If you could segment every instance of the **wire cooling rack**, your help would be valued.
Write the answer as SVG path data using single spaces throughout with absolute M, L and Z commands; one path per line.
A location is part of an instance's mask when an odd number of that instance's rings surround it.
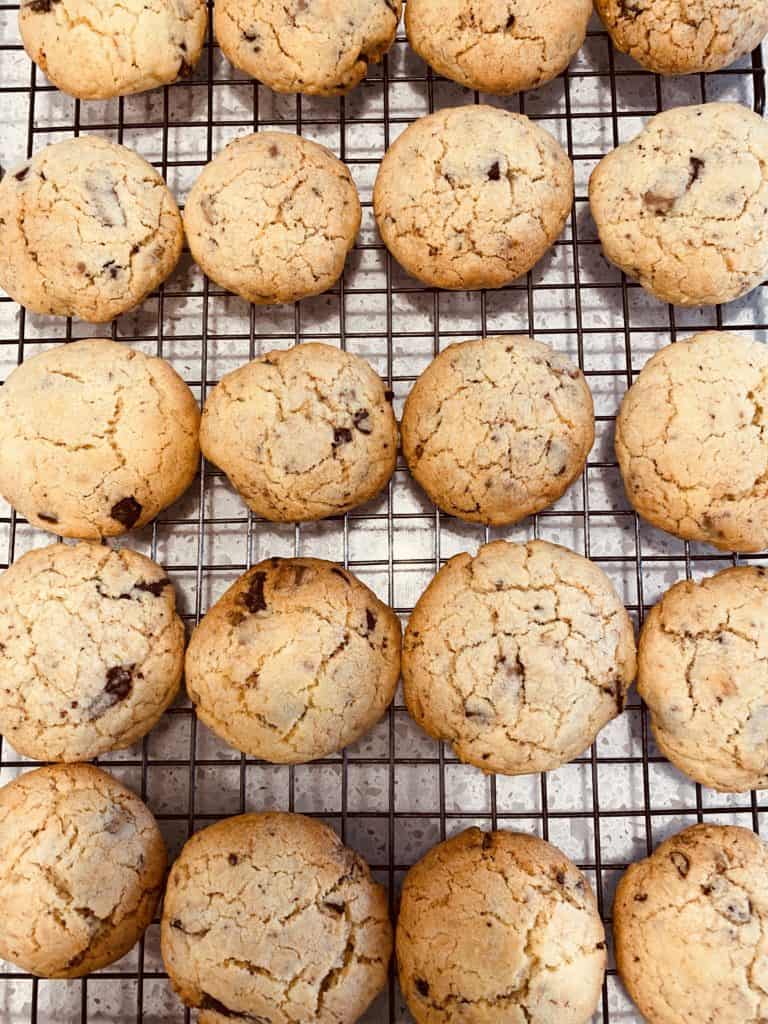
M 669 340 L 709 326 L 750 332 L 765 340 L 768 324 L 766 289 L 722 308 L 688 311 L 663 306 L 608 266 L 601 255 L 585 195 L 588 176 L 598 159 L 662 108 L 705 100 L 733 99 L 764 113 L 765 87 L 760 53 L 719 74 L 662 81 L 613 51 L 597 20 L 568 73 L 542 89 L 497 104 L 531 115 L 559 138 L 576 164 L 577 203 L 561 240 L 529 276 L 496 293 L 438 293 L 408 278 L 385 252 L 375 231 L 370 199 L 376 170 L 387 147 L 411 120 L 434 109 L 481 99 L 429 73 L 400 35 L 385 63 L 345 99 L 282 98 L 233 71 L 211 39 L 193 76 L 170 87 L 120 101 L 79 103 L 59 94 L 29 62 L 19 44 L 15 4 L 0 4 L 0 154 L 6 167 L 55 140 L 93 131 L 132 147 L 158 166 L 181 202 L 201 168 L 234 136 L 267 127 L 300 133 L 330 146 L 349 164 L 364 202 L 363 229 L 341 284 L 326 296 L 273 310 L 253 309 L 207 282 L 187 257 L 160 293 L 111 326 L 111 336 L 169 359 L 201 399 L 223 374 L 262 352 L 307 340 L 326 340 L 368 358 L 392 386 L 398 411 L 415 378 L 440 348 L 454 340 L 496 333 L 531 333 L 580 361 L 595 395 L 598 439 L 583 477 L 555 507 L 511 529 L 491 531 L 441 516 L 415 487 L 401 461 L 390 487 L 378 500 L 342 518 L 300 527 L 269 525 L 250 515 L 219 473 L 206 465 L 188 495 L 128 543 L 164 563 L 177 587 L 182 611 L 190 627 L 247 566 L 267 556 L 302 554 L 340 560 L 406 617 L 443 560 L 493 537 L 546 537 L 592 557 L 611 576 L 637 623 L 663 590 L 682 577 L 704 575 L 737 560 L 669 537 L 638 521 L 625 498 L 612 452 L 613 421 L 623 392 L 649 356 Z M 546 776 L 486 778 L 420 733 L 409 719 L 400 694 L 380 726 L 341 756 L 293 768 L 266 765 L 232 751 L 197 722 L 187 702 L 179 702 L 140 745 L 99 762 L 142 795 L 156 813 L 173 856 L 193 830 L 224 816 L 271 807 L 322 816 L 367 858 L 391 894 L 393 912 L 402 875 L 433 843 L 471 824 L 533 831 L 557 844 L 588 872 L 608 924 L 616 880 L 628 862 L 643 856 L 668 833 L 701 819 L 765 829 L 768 805 L 755 794 L 724 796 L 695 786 L 659 758 L 637 698 L 603 731 L 588 755 Z M 140 945 L 119 963 L 80 982 L 41 982 L 0 962 L 0 1023 L 172 1024 L 190 1019 L 164 978 L 156 921 Z M 106 330 L 27 314 L 5 299 L 0 302 L 0 377 L 43 347 Z M 0 509 L 0 565 L 7 565 L 28 549 L 50 541 L 5 506 Z M 617 980 L 612 960 L 596 1021 L 614 1024 L 640 1021 Z M 370 1024 L 409 1021 L 393 975 L 387 991 L 364 1018 Z M 0 781 L 8 781 L 30 764 L 4 744 L 0 748 Z

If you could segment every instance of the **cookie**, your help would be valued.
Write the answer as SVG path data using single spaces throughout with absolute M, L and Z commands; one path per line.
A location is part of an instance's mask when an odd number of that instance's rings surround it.
M 394 41 L 402 7 L 402 0 L 216 0 L 214 11 L 214 30 L 221 49 L 233 65 L 279 93 L 300 93 L 330 96 L 348 92 L 365 77 L 370 62 L 380 62 Z
M 30 758 L 48 761 L 83 761 L 131 745 L 151 730 L 178 692 L 183 667 L 184 627 L 175 610 L 174 587 L 159 565 L 129 549 L 114 550 L 102 545 L 84 543 L 73 546 L 56 544 L 32 550 L 16 561 L 0 578 L 0 732 L 16 751 Z
M 219 736 L 239 751 L 276 763 L 302 763 L 327 756 L 358 740 L 379 720 L 394 697 L 400 666 L 401 631 L 398 616 L 347 570 L 329 562 L 311 558 L 269 559 L 248 570 L 211 608 L 193 634 L 186 658 L 186 686 L 199 718 Z
M 750 552 L 768 548 L 768 350 L 762 343 L 739 336 L 713 330 L 663 348 L 649 360 L 623 399 L 616 425 L 616 452 L 627 495 L 638 514 L 655 526 L 684 539 L 707 542 L 720 549 Z
M 109 775 L 91 765 L 55 765 L 24 774 L 0 789 L 0 903 L 3 908 L 3 926 L 0 930 L 0 957 L 31 973 L 48 978 L 76 978 L 120 960 L 135 945 L 151 921 L 160 898 L 166 865 L 166 849 L 153 815 L 140 799 Z
M 765 215 L 768 204 L 768 125 L 759 115 L 737 103 L 711 103 L 668 110 L 651 119 L 639 135 L 608 154 L 593 171 L 589 187 L 590 205 L 606 258 L 660 300 L 682 306 L 716 305 L 741 297 L 759 285 L 768 273 L 768 232 Z
M 496 337 L 450 345 L 421 374 L 405 404 L 402 422 L 402 450 L 414 477 L 441 510 L 467 520 L 499 525 L 513 523 L 546 507 L 562 496 L 582 471 L 594 439 L 594 411 L 591 393 L 580 370 L 547 346 L 525 337 Z
M 587 27 L 592 11 L 592 0 L 483 0 L 408 0 L 406 7 L 406 27 L 410 45 L 437 72 L 467 88 L 495 94 L 507 95 L 534 88 L 552 80 L 566 68 L 585 40 Z
M 137 306 L 174 271 L 182 250 L 183 234 L 181 218 L 174 199 L 159 173 L 135 152 L 95 136 L 83 136 L 49 145 L 21 165 L 10 170 L 0 184 L 0 285 L 13 299 L 34 313 L 76 317 L 92 323 L 108 322 Z
M 11 373 L 0 390 L 0 494 L 32 524 L 61 536 L 88 539 L 115 536 L 146 525 L 187 490 L 196 473 L 199 460 L 199 409 L 190 389 L 167 362 L 107 339 L 89 339 L 50 349 L 25 361 Z
M 606 959 L 605 934 L 592 890 L 583 875 L 559 849 L 536 837 L 508 831 L 485 832 L 473 827 L 436 846 L 408 872 L 404 882 L 396 935 L 396 949 L 400 983 L 416 1024 L 486 1024 L 493 1021 L 526 1022 L 530 1024 L 587 1024 L 596 1010 L 601 991 Z
M 369 500 L 385 487 L 395 469 L 398 441 L 397 426 L 391 404 L 380 378 L 365 360 L 329 345 L 308 343 L 286 351 L 273 351 L 225 376 L 208 396 L 201 421 L 201 446 L 205 457 L 222 469 L 254 513 L 273 521 L 307 521 L 344 513 Z
M 262 132 L 233 140 L 203 171 L 189 194 L 183 218 L 192 257 L 215 283 L 257 305 L 288 303 L 325 292 L 335 284 L 342 274 L 346 258 L 353 246 L 361 223 L 361 208 L 357 190 L 348 169 L 327 148 L 297 136 L 279 132 Z
M 621 978 L 648 1024 L 675 1024 L 711 1021 L 720 1024 L 743 1024 L 768 1018 L 768 972 L 764 937 L 768 924 L 768 848 L 753 832 L 736 826 L 694 825 L 664 841 L 649 858 L 632 865 L 619 882 L 612 915 L 617 964 Z
M 451 744 L 457 757 L 486 771 L 514 775 L 553 770 L 585 752 L 603 726 L 622 712 L 624 699 L 635 674 L 635 648 L 632 624 L 609 580 L 597 565 L 565 548 L 541 540 L 520 544 L 496 541 L 482 546 L 475 557 L 463 553 L 449 560 L 419 599 L 406 629 L 402 666 L 406 704 L 415 721 L 434 738 Z
M 498 108 L 472 105 L 447 109 L 422 118 L 411 124 L 388 150 L 379 168 L 374 191 L 374 210 L 381 236 L 387 248 L 407 272 L 426 284 L 445 289 L 497 288 L 512 282 L 532 268 L 551 247 L 561 232 L 573 204 L 573 168 L 565 152 L 550 134 L 524 117 Z
M 27 54 L 60 90 L 80 99 L 105 99 L 140 92 L 170 83 L 191 73 L 201 54 L 207 28 L 207 8 L 204 0 L 102 0 L 97 5 L 85 0 L 20 0 L 19 29 Z
M 724 792 L 743 792 L 768 786 L 768 574 L 761 568 L 742 566 L 728 569 L 700 582 L 682 581 L 670 588 L 647 617 L 640 639 L 638 657 L 638 690 L 649 709 L 658 748 L 673 764 L 696 781 Z
M 314 1021 L 320 1024 L 354 1024 L 385 985 L 392 946 L 392 934 L 385 891 L 372 880 L 368 865 L 321 822 L 293 813 L 261 813 L 229 818 L 199 832 L 186 843 L 170 874 L 164 904 L 161 935 L 163 960 L 174 988 L 186 1005 L 200 1009 L 199 1024 L 222 1024 L 227 1020 L 286 1022 Z
M 650 70 L 661 74 L 674 75 L 714 71 L 726 67 L 757 47 L 768 32 L 768 6 L 764 0 L 631 0 L 595 0 L 595 6 L 616 47 Z

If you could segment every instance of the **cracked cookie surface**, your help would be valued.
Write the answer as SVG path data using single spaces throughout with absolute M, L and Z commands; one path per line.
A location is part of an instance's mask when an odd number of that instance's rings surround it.
M 397 615 L 347 570 L 331 562 L 311 558 L 269 559 L 248 570 L 211 608 L 193 634 L 186 657 L 186 685 L 199 717 L 218 735 L 239 750 L 275 763 L 300 763 L 327 756 L 358 740 L 378 721 L 394 697 L 400 666 L 401 630 Z
M 80 99 L 104 99 L 140 92 L 170 83 L 191 73 L 200 56 L 207 26 L 206 0 L 99 0 L 22 0 L 19 13 L 19 29 L 26 51 L 30 57 L 59 89 Z
M 623 399 L 616 425 L 616 452 L 627 495 L 637 512 L 655 526 L 685 539 L 702 541 L 724 550 L 759 551 L 768 545 L 768 349 L 761 343 L 723 332 L 707 332 L 663 348 L 649 360 Z
M 217 0 L 214 10 L 214 28 L 219 45 L 232 64 L 278 92 L 311 94 L 329 96 L 347 93 L 365 77 L 370 62 L 380 62 L 394 41 L 402 9 L 402 0 Z
M 78 978 L 120 959 L 135 945 L 153 918 L 161 893 L 166 863 L 166 849 L 153 815 L 138 797 L 106 773 L 90 765 L 56 765 L 26 773 L 0 789 L 0 902 L 3 908 L 3 927 L 0 931 L 0 957 L 32 973 L 49 978 Z
M 419 600 L 406 628 L 402 666 L 406 704 L 415 721 L 433 737 L 450 743 L 459 759 L 491 772 L 515 775 L 552 770 L 578 756 L 592 743 L 600 729 L 623 710 L 624 697 L 635 675 L 635 645 L 632 624 L 610 581 L 597 565 L 565 548 L 541 540 L 520 544 L 497 541 L 482 546 L 475 557 L 461 553 L 446 563 Z
M 647 618 L 640 638 L 638 664 L 638 691 L 649 708 L 656 741 L 663 754 L 682 771 L 700 783 L 725 792 L 741 792 L 768 787 L 768 577 L 762 569 L 744 566 L 727 569 L 699 583 L 684 580 L 669 589 Z
M 145 525 L 185 492 L 195 476 L 199 460 L 199 409 L 190 389 L 167 362 L 109 340 L 89 339 L 50 349 L 20 364 L 0 389 L 0 494 L 35 526 L 62 536 L 89 539 L 118 535 Z
M 162 956 L 174 988 L 187 1005 L 199 1008 L 199 1024 L 225 1024 L 229 1020 L 278 1024 L 354 1024 L 384 986 L 393 943 L 385 890 L 373 881 L 367 864 L 323 823 L 292 813 L 261 813 L 231 818 L 200 831 L 186 843 L 169 876 L 162 921 Z
M 619 883 L 613 911 L 614 939 L 618 969 L 623 981 L 648 1024 L 693 1024 L 700 1021 L 716 1021 L 720 1024 L 760 1024 L 768 1018 L 768 960 L 765 953 L 768 930 L 768 848 L 753 832 L 736 826 L 695 825 L 664 841 L 649 858 L 631 865 Z
M 447 289 L 497 288 L 509 283 L 530 270 L 559 237 L 573 204 L 573 168 L 567 155 L 553 136 L 524 117 L 494 107 L 473 105 L 447 109 L 422 118 L 411 124 L 388 150 L 380 166 L 374 190 L 374 210 L 380 232 L 388 249 L 408 273 L 429 285 Z
M 405 877 L 397 927 L 396 946 L 400 983 L 416 1024 L 487 1024 L 502 1021 L 518 1024 L 588 1024 L 600 998 L 606 959 L 604 931 L 593 892 L 583 875 L 559 849 L 536 837 L 508 831 L 485 832 L 474 827 L 434 847 Z
M 581 371 L 549 347 L 526 337 L 504 336 L 453 344 L 441 353 L 420 376 L 406 402 L 401 425 L 403 452 L 413 476 L 440 509 L 464 519 L 498 525 L 512 523 L 542 509 L 561 497 L 581 472 L 594 440 L 594 412 L 591 394 Z
M 35 313 L 77 317 L 92 323 L 108 322 L 137 306 L 172 273 L 181 254 L 183 237 L 182 221 L 175 201 L 159 173 L 137 153 L 96 136 L 83 136 L 47 146 L 26 162 L 10 170 L 0 184 L 0 286 L 18 303 Z
M 262 305 L 292 302 L 327 291 L 341 276 L 348 253 L 353 247 L 361 222 L 361 208 L 357 190 L 347 167 L 324 147 L 300 137 L 280 132 L 262 132 L 234 140 L 205 168 L 191 190 L 185 208 L 184 223 L 192 256 L 212 281 L 252 303 Z
M 758 46 L 768 31 L 768 4 L 763 0 L 595 0 L 595 5 L 616 47 L 652 71 L 670 75 L 715 71 L 729 65 Z
M 207 397 L 201 424 L 201 447 L 205 456 L 222 469 L 253 511 L 272 521 L 306 521 L 347 512 L 378 494 L 389 480 L 396 466 L 398 437 L 395 417 L 382 381 L 365 360 L 326 344 L 306 343 L 285 351 L 273 351 L 225 376 Z
M 592 9 L 592 0 L 410 0 L 406 5 L 406 25 L 409 41 L 414 50 L 439 73 L 468 88 L 496 94 L 512 94 L 545 84 L 562 72 L 583 43 Z
M 85 761 L 107 752 L 128 747 L 150 731 L 177 694 L 183 668 L 184 626 L 176 613 L 174 588 L 160 566 L 134 551 L 85 543 L 72 546 L 55 544 L 23 554 L 0 578 L 0 731 L 17 752 L 40 761 Z
M 744 296 L 768 276 L 768 123 L 748 108 L 734 103 L 710 103 L 667 110 L 651 119 L 641 133 L 603 158 L 592 173 L 589 188 L 590 205 L 606 258 L 662 301 L 684 306 L 716 305 Z

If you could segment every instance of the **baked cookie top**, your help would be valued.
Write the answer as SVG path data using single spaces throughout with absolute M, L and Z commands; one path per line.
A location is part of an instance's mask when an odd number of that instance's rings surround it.
M 768 229 L 764 212 L 768 206 L 768 124 L 749 108 L 733 103 L 712 103 L 670 109 L 652 118 L 638 136 L 609 153 L 595 168 L 589 184 L 590 204 L 606 257 L 660 300 L 683 306 L 715 305 L 743 296 L 761 283 L 768 273 Z
M 695 825 L 664 841 L 650 857 L 632 865 L 619 882 L 613 913 L 614 938 L 618 969 L 630 994 L 649 1024 L 677 1024 L 681 1021 L 717 1020 L 718 1024 L 737 1024 L 764 1019 L 768 1013 L 765 942 L 768 919 L 768 849 L 752 831 L 735 826 Z
M 521 545 L 498 540 L 481 547 L 477 555 L 457 554 L 440 570 L 416 605 L 406 629 L 403 654 L 405 701 L 416 722 L 435 738 L 449 742 L 460 759 L 488 771 L 514 775 L 552 770 L 578 756 L 592 743 L 599 730 L 622 711 L 626 692 L 635 675 L 635 647 L 632 623 L 606 575 L 596 564 L 565 548 L 539 540 Z
M 166 849 L 153 815 L 137 796 L 106 773 L 88 764 L 50 766 L 24 774 L 0 789 L 0 899 L 3 909 L 3 926 L 0 930 L 0 956 L 28 971 L 47 978 L 78 978 L 116 961 L 134 946 L 152 919 L 161 894 L 166 863 Z
M 56 544 L 27 552 L 0 576 L 0 674 L 5 683 L 0 688 L 0 731 L 17 752 L 38 760 L 71 762 L 91 759 L 108 751 L 125 748 L 149 732 L 178 692 L 183 666 L 184 626 L 176 613 L 174 588 L 160 566 L 134 551 L 84 543 L 73 546 Z
M 380 166 L 374 190 L 374 211 L 384 243 L 406 271 L 425 283 L 447 289 L 495 288 L 508 284 L 532 268 L 560 235 L 573 204 L 573 169 L 567 154 L 549 133 L 525 117 L 495 107 L 470 105 L 447 109 L 422 118 L 411 124 L 388 150 Z
M 201 424 L 201 447 L 206 457 L 222 469 L 253 511 L 272 521 L 304 521 L 342 514 L 374 497 L 386 485 L 395 469 L 398 443 L 397 425 L 389 397 L 380 378 L 364 359 L 326 344 L 306 343 L 285 351 L 273 351 L 226 375 L 207 397 Z
M 583 43 L 592 9 L 592 0 L 408 0 L 406 7 L 406 26 L 410 44 L 418 54 L 438 72 L 468 88 L 496 94 L 512 94 L 545 84 L 562 72 Z
M 35 526 L 63 536 L 90 539 L 112 536 L 143 526 L 188 490 L 199 464 L 199 409 L 190 389 L 166 361 L 107 339 L 88 339 L 49 349 L 25 361 L 12 372 L 0 390 L 0 493 Z
M 200 56 L 207 28 L 207 6 L 204 0 L 101 0 L 22 0 L 19 12 L 19 30 L 28 55 L 60 90 L 82 99 L 104 99 L 143 91 L 166 84 L 191 73 Z
M 393 44 L 402 9 L 402 0 L 217 0 L 214 10 L 215 35 L 224 53 L 233 64 L 278 92 L 315 94 L 329 96 L 348 92 L 365 77 L 370 62 L 379 62 Z
M 200 1009 L 199 1024 L 223 1024 L 228 1020 L 316 1021 L 320 1024 L 355 1024 L 384 985 L 393 942 L 385 891 L 372 880 L 367 864 L 321 822 L 291 813 L 262 813 L 230 818 L 200 831 L 188 841 L 170 873 L 164 903 L 162 926 L 162 955 L 173 986 L 186 1004 Z
M 204 169 L 190 192 L 183 217 L 188 241 L 194 259 L 214 282 L 255 304 L 287 303 L 322 293 L 334 285 L 343 272 L 345 260 L 356 239 L 361 221 L 361 209 L 357 190 L 347 167 L 324 147 L 300 137 L 280 132 L 262 132 L 235 139 Z
M 768 350 L 763 344 L 738 335 L 711 331 L 665 347 L 649 360 L 623 399 L 616 426 L 616 452 L 627 494 L 638 513 L 652 524 L 682 538 L 706 542 L 724 550 L 755 551 L 768 547 Z
M 330 562 L 309 558 L 272 558 L 253 567 L 231 586 L 206 615 L 193 634 L 186 657 L 186 686 L 200 719 L 238 750 L 277 763 L 302 763 L 334 753 L 361 737 L 378 721 L 394 697 L 400 666 L 401 631 L 398 616 L 347 570 Z
M 0 285 L 13 299 L 34 313 L 76 317 L 92 323 L 108 322 L 138 305 L 172 273 L 181 254 L 183 237 L 182 222 L 174 199 L 159 173 L 137 153 L 96 136 L 83 136 L 49 145 L 21 165 L 11 169 L 0 183 Z
M 604 931 L 592 890 L 581 872 L 560 850 L 536 837 L 507 831 L 484 832 L 473 827 L 434 847 L 405 877 L 398 920 L 396 946 L 400 983 L 417 1024 L 485 1024 L 492 1021 L 525 1021 L 529 1024 L 588 1024 L 600 998 L 606 959 Z
M 546 345 L 524 337 L 503 336 L 452 344 L 423 371 L 407 400 L 402 421 L 403 452 L 414 477 L 441 509 L 460 518 L 494 524 L 512 523 L 542 509 L 561 497 L 581 472 L 594 439 L 594 408 L 591 394 L 581 370 Z
M 729 65 L 758 46 L 768 31 L 768 6 L 764 0 L 595 0 L 595 5 L 616 47 L 652 71 L 670 75 L 715 71 Z

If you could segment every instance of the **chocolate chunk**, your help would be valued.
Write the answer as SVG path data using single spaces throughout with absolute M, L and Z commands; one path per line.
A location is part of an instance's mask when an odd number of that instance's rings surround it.
M 558 871 L 555 876 L 556 880 L 559 885 L 564 885 L 565 881 L 565 875 L 563 871 Z
M 140 591 L 149 593 L 155 597 L 159 597 L 165 588 L 171 585 L 171 581 L 167 576 L 161 579 L 154 581 L 140 581 L 134 584 L 134 589 Z
M 48 513 L 38 512 L 38 518 L 43 521 L 49 523 L 54 524 L 58 523 L 58 518 L 54 515 Z
M 228 863 L 233 866 L 238 865 L 238 856 L 234 853 L 230 853 L 228 856 Z
M 688 188 L 699 179 L 701 171 L 704 166 L 704 161 L 699 158 L 691 156 L 690 160 L 689 179 Z
M 16 173 L 14 176 L 18 181 L 23 181 L 27 176 L 30 169 L 28 165 Z
M 735 898 L 728 901 L 721 909 L 721 913 L 730 921 L 735 924 L 746 924 L 751 918 L 751 902 L 747 899 L 742 899 Z
M 111 517 L 122 525 L 127 529 L 131 529 L 140 518 L 142 510 L 142 506 L 133 496 L 129 496 L 118 501 L 112 508 L 110 512 Z
M 271 145 L 269 151 L 269 155 L 273 158 L 277 158 L 279 151 L 277 145 Z
M 109 272 L 109 276 L 113 279 L 117 278 L 120 269 L 117 264 L 115 260 L 111 260 L 103 265 L 103 269 Z
M 497 160 L 491 167 L 488 173 L 488 179 L 492 181 L 499 181 L 501 177 L 500 165 Z
M 366 620 L 367 632 L 370 634 L 375 630 L 377 622 L 377 617 L 374 612 L 367 608 L 366 611 Z
M 325 900 L 323 906 L 335 914 L 339 916 L 343 914 L 346 906 L 344 902 L 335 902 L 331 900 Z
M 104 227 L 125 227 L 127 222 L 113 179 L 108 170 L 102 169 L 90 174 L 85 181 L 85 189 L 88 195 L 92 214 Z
M 31 2 L 24 4 L 25 8 L 35 13 L 50 13 L 54 4 L 61 1 L 59 0 L 31 0 Z
M 603 941 L 601 941 L 596 944 L 595 949 L 598 950 L 604 950 L 606 947 L 606 943 Z
M 676 198 L 659 195 L 650 190 L 644 194 L 643 199 L 644 203 L 657 215 L 662 215 L 668 213 L 674 206 L 676 202 Z
M 648 899 L 648 895 L 644 893 L 635 894 L 634 899 L 637 902 L 646 902 Z
M 358 410 L 353 417 L 354 426 L 363 434 L 368 435 L 372 433 L 372 427 L 369 421 L 369 412 L 366 410 Z
M 516 18 L 514 14 L 509 14 L 505 27 L 507 31 L 514 27 L 516 22 Z
M 174 917 L 170 923 L 171 928 L 184 932 L 184 928 L 182 923 L 180 919 Z
M 332 444 L 334 449 L 344 444 L 351 443 L 352 439 L 352 433 L 350 428 L 334 428 L 334 438 Z
M 241 595 L 240 600 L 249 612 L 256 613 L 267 609 L 264 591 L 266 578 L 266 572 L 255 572 L 249 582 L 247 590 Z
M 135 665 L 129 666 L 114 666 L 107 671 L 107 679 L 105 691 L 112 699 L 111 703 L 116 704 L 126 699 L 132 691 L 133 672 Z
M 427 981 L 420 978 L 416 978 L 414 983 L 417 990 L 420 995 L 425 998 L 429 997 L 430 987 Z
M 673 851 L 669 856 L 677 871 L 681 878 L 687 877 L 690 869 L 690 862 L 688 857 L 680 851 Z

